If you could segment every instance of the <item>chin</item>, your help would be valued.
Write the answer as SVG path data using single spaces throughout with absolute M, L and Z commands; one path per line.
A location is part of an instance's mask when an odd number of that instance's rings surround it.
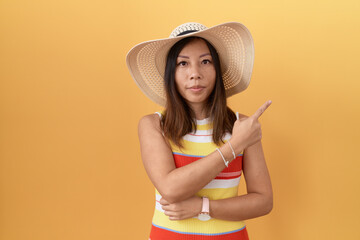
M 203 95 L 196 96 L 192 95 L 188 96 L 183 97 L 187 103 L 192 104 L 204 104 L 209 96 L 207 94 L 203 94 Z
M 186 99 L 187 102 L 191 104 L 204 104 L 205 103 L 205 99 Z

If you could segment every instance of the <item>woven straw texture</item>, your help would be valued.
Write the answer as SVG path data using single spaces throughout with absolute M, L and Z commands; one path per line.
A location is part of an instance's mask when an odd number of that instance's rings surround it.
M 223 24 L 203 30 L 205 28 L 202 24 L 192 23 L 184 24 L 179 26 L 171 33 L 170 38 L 145 42 L 138 45 L 131 49 L 127 56 L 127 64 L 130 72 L 136 83 L 145 94 L 152 100 L 160 105 L 165 106 L 166 101 L 166 97 L 164 89 L 164 82 L 163 78 L 164 74 L 167 54 L 170 48 L 178 41 L 186 37 L 193 36 L 203 37 L 213 45 L 218 52 L 221 64 L 221 69 L 227 96 L 228 97 L 244 90 L 248 87 L 251 77 L 254 59 L 254 49 L 253 40 L 250 33 L 246 27 L 239 23 L 233 22 Z M 190 30 L 196 30 L 200 28 L 199 32 L 192 33 L 177 37 L 173 37 L 182 32 Z

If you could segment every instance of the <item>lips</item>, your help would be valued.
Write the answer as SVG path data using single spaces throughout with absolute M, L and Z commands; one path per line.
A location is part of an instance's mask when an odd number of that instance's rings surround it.
M 193 86 L 189 88 L 191 89 L 202 89 L 206 87 L 198 85 L 197 86 Z
M 199 92 L 205 88 L 206 87 L 200 86 L 194 86 L 188 89 L 191 90 L 193 92 Z

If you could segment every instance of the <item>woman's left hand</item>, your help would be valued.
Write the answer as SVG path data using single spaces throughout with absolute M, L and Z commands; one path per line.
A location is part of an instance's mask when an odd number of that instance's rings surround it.
M 201 198 L 197 196 L 193 196 L 193 197 L 187 199 L 179 202 L 174 203 L 170 203 L 163 198 L 160 199 L 160 203 L 162 206 L 163 211 L 164 209 L 164 214 L 169 217 L 170 220 L 182 220 L 186 219 L 191 218 L 198 215 L 201 212 L 202 208 L 202 198 Z

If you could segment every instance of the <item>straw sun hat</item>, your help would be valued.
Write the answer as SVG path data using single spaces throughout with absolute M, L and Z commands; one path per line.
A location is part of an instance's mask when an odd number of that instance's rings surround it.
M 254 60 L 254 48 L 252 36 L 249 31 L 243 24 L 236 22 L 229 22 L 208 28 L 201 24 L 197 23 L 185 23 L 175 28 L 168 38 L 143 42 L 137 45 L 130 50 L 127 55 L 126 62 L 133 79 L 142 91 L 152 100 L 161 106 L 165 106 L 166 100 L 166 96 L 164 86 L 164 76 L 167 54 L 171 47 L 178 41 L 184 38 L 192 36 L 202 37 L 211 43 L 217 51 L 220 59 L 222 74 L 227 97 L 231 96 L 244 90 L 248 87 L 251 77 Z

